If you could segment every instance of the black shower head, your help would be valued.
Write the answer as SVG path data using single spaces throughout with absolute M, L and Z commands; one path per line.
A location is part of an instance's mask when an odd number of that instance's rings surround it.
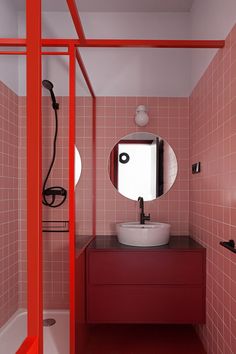
M 50 92 L 52 90 L 54 86 L 53 85 L 49 80 L 43 80 L 42 83 L 43 87 L 49 90 Z
M 54 110 L 55 110 L 59 109 L 59 105 L 56 101 L 56 99 L 53 91 L 53 87 L 54 87 L 52 83 L 48 80 L 43 80 L 42 83 L 43 87 L 50 91 L 51 98 L 52 100 L 52 106 Z

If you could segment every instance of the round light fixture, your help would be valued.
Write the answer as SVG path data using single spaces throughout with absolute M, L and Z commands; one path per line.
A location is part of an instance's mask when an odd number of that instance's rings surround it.
M 149 120 L 149 117 L 147 113 L 147 109 L 145 105 L 139 105 L 136 110 L 135 121 L 135 122 L 138 126 L 142 127 L 147 125 Z

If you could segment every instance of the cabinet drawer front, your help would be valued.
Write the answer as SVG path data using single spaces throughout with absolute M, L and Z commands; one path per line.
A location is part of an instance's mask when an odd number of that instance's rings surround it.
M 201 284 L 203 281 L 203 253 L 199 252 L 150 252 L 138 252 L 88 252 L 88 280 L 89 284 Z
M 107 286 L 91 286 L 89 290 L 88 298 L 87 319 L 89 323 L 204 323 L 204 299 L 201 287 L 169 286 L 139 286 L 135 285 L 119 286 L 109 285 Z

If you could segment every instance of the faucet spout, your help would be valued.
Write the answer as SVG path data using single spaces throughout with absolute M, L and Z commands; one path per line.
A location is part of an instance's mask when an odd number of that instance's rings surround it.
M 145 221 L 150 221 L 150 214 L 146 215 L 145 216 L 144 207 L 144 201 L 143 197 L 138 197 L 139 206 L 141 210 L 140 215 L 140 224 L 145 224 Z

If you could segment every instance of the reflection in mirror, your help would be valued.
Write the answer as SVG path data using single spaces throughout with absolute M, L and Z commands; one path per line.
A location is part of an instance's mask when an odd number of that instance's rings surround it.
M 79 180 L 81 173 L 82 168 L 81 159 L 79 152 L 76 146 L 75 147 L 75 171 L 74 182 L 75 186 L 76 186 Z
M 151 133 L 141 132 L 130 134 L 124 137 L 115 145 L 110 154 L 109 165 L 109 173 L 111 181 L 117 190 L 124 196 L 135 201 L 140 195 L 146 201 L 153 200 L 168 192 L 174 183 L 177 175 L 177 160 L 174 152 L 170 145 L 162 138 Z

